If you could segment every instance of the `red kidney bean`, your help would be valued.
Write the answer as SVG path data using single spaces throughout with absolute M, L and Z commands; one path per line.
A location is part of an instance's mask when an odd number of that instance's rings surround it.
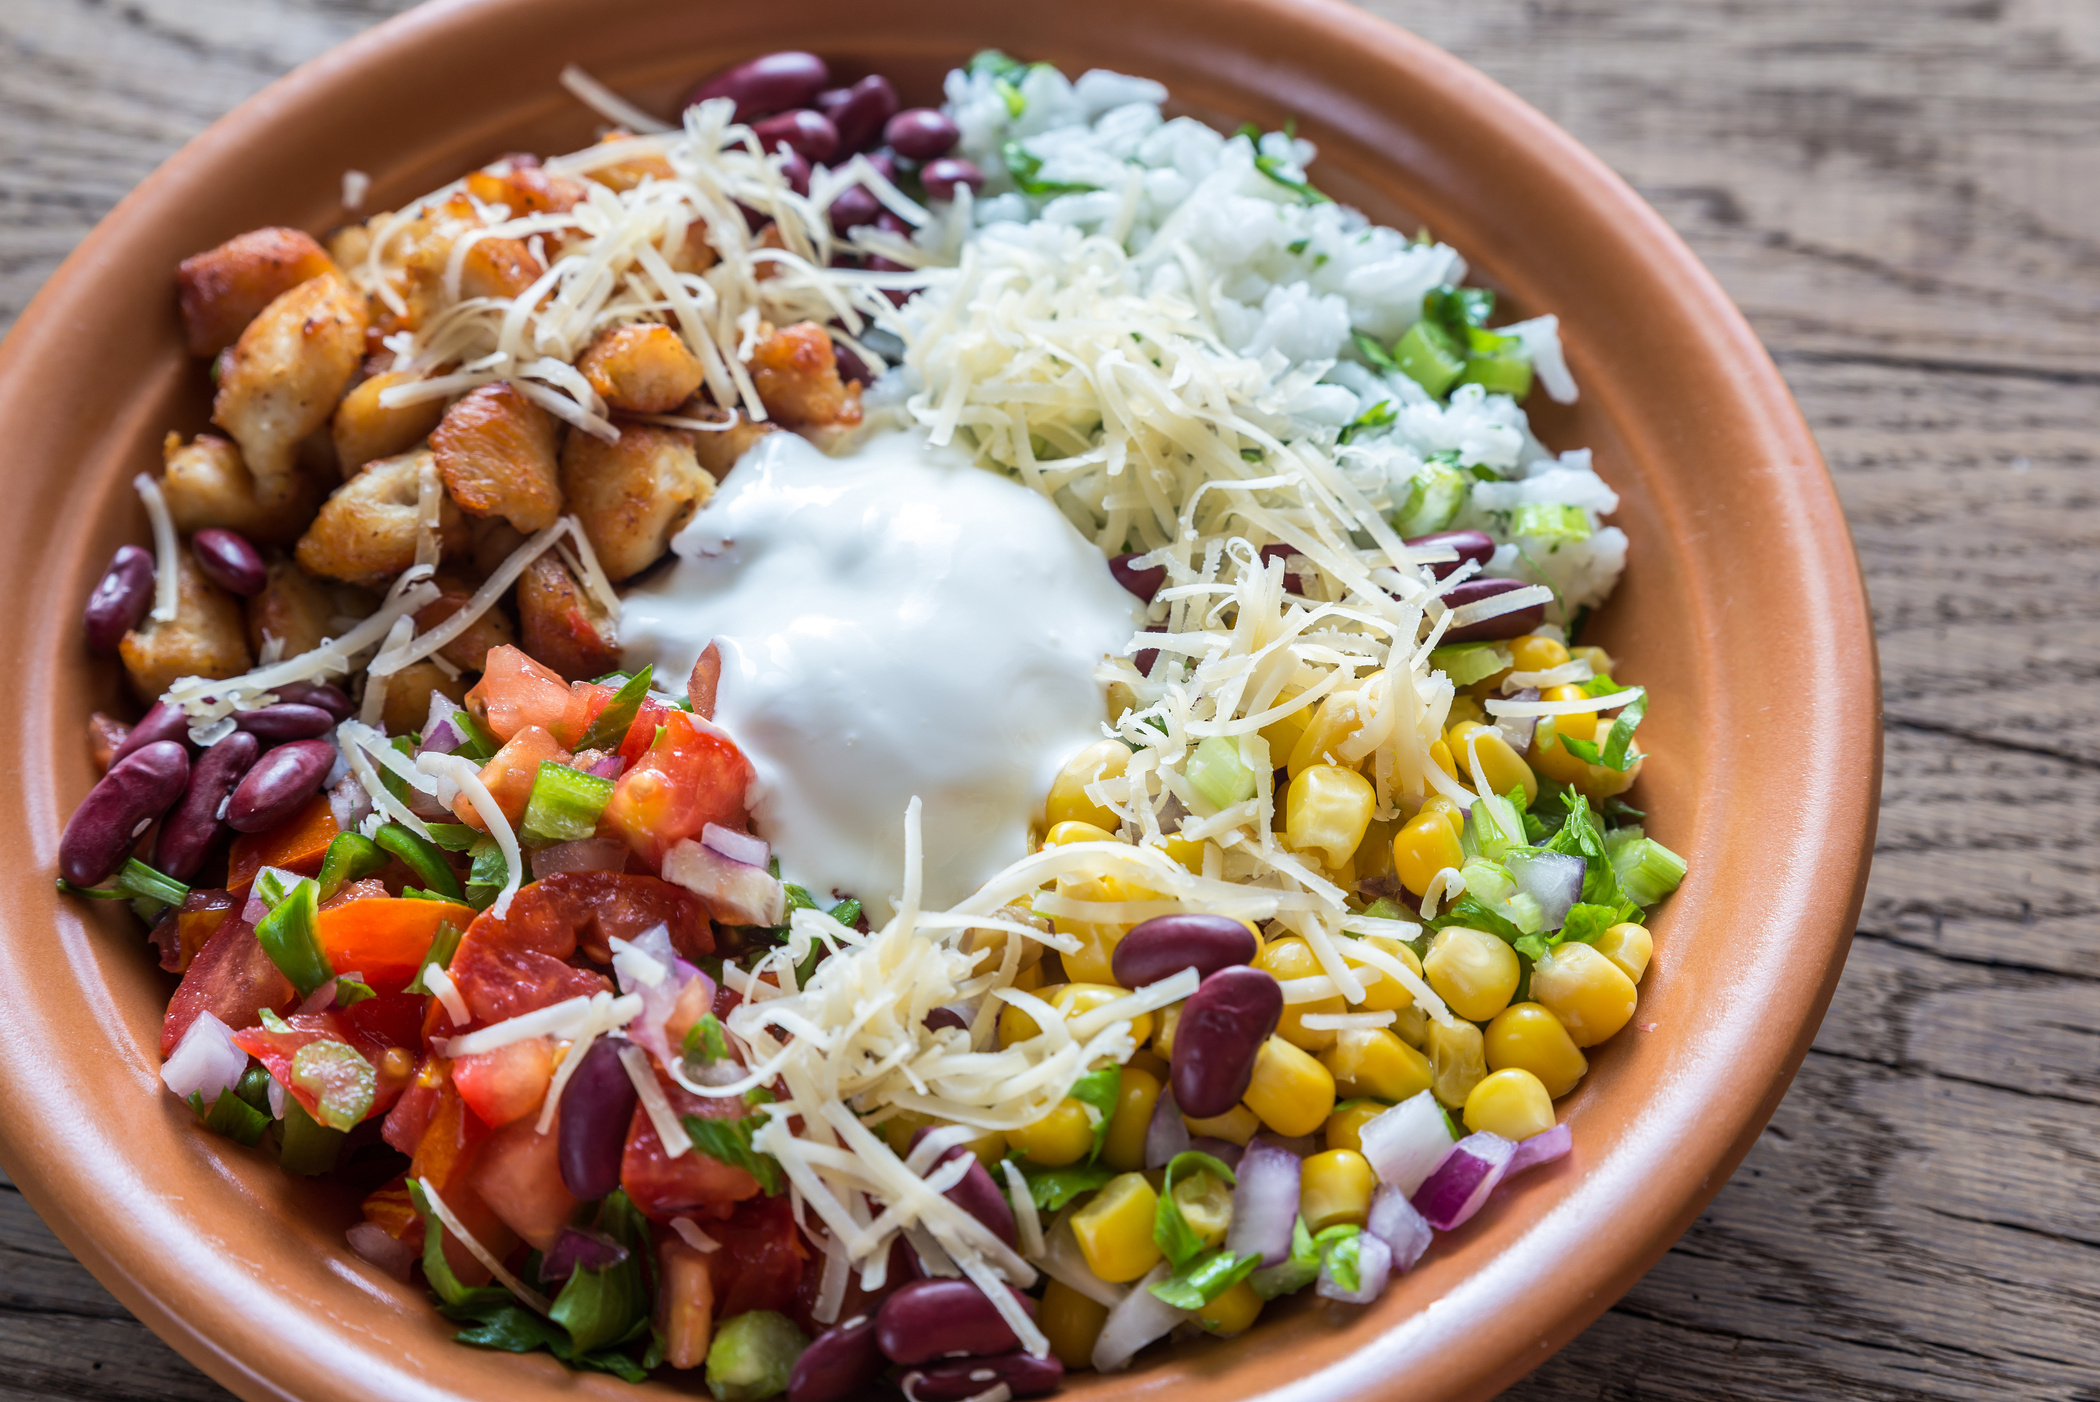
M 937 1007 L 927 1014 L 922 1023 L 929 1030 L 936 1030 L 952 1029 L 967 1030 L 969 1024 L 956 1010 L 945 1006 Z
M 984 173 L 974 164 L 964 159 L 944 157 L 927 163 L 920 172 L 921 184 L 927 196 L 935 200 L 953 200 L 959 187 L 967 186 L 974 193 L 982 190 L 985 182 Z
M 1291 558 L 1305 558 L 1301 552 L 1290 546 L 1279 544 L 1271 544 L 1262 548 L 1259 555 L 1265 565 L 1272 560 L 1279 560 L 1283 562 L 1287 571 L 1283 580 L 1285 591 L 1302 596 L 1304 592 L 1304 583 L 1301 575 L 1290 571 Z
M 903 1385 L 909 1394 L 925 1402 L 962 1402 L 1003 1382 L 1015 1398 L 1037 1397 L 1052 1392 L 1063 1382 L 1064 1366 L 1054 1354 L 1041 1358 L 1018 1352 L 993 1357 L 961 1359 L 906 1373 Z
M 1010 1247 L 1018 1244 L 1017 1226 L 1009 1203 L 981 1162 L 965 1147 L 957 1145 L 944 1152 L 927 1168 L 927 1174 L 960 1155 L 971 1155 L 972 1163 L 964 1177 L 944 1193 L 945 1197 L 983 1224 Z M 913 1133 L 911 1145 L 914 1149 L 925 1135 L 932 1132 L 931 1127 L 922 1127 Z
M 1474 561 L 1483 568 L 1495 553 L 1496 543 L 1485 533 L 1473 529 L 1433 533 L 1408 539 L 1402 543 L 1410 547 L 1442 547 L 1456 550 L 1458 558 L 1451 562 L 1429 564 L 1425 566 L 1437 580 L 1445 579 L 1467 561 Z
M 946 155 L 959 140 L 959 132 L 954 122 L 939 110 L 928 108 L 915 108 L 899 112 L 889 119 L 884 129 L 884 139 L 898 154 L 908 159 L 924 162 L 935 160 Z
M 1243 1098 L 1250 1082 L 1256 1054 L 1278 1024 L 1283 1006 L 1282 991 L 1274 978 L 1263 971 L 1243 964 L 1213 972 L 1186 1002 L 1174 1034 L 1170 1073 L 1175 1102 L 1191 1118 L 1207 1118 L 1226 1113 Z
M 932 1278 L 908 1284 L 887 1296 L 877 1311 L 875 1323 L 878 1346 L 890 1362 L 911 1365 L 954 1354 L 987 1356 L 1007 1353 L 1018 1348 L 1019 1340 L 988 1297 L 972 1281 L 954 1278 Z M 1035 1315 L 1035 1301 L 1014 1291 L 1031 1318 Z
M 855 227 L 874 224 L 884 209 L 875 195 L 863 186 L 855 185 L 840 192 L 832 201 L 828 213 L 833 230 L 842 236 Z
M 186 882 L 201 867 L 213 843 L 225 826 L 219 816 L 220 808 L 261 753 L 261 742 L 252 734 L 238 730 L 207 750 L 192 766 L 182 798 L 162 824 L 155 843 L 155 867 L 177 880 Z
M 164 741 L 172 741 L 187 747 L 189 743 L 189 719 L 180 707 L 162 701 L 154 704 L 112 753 L 112 767 L 132 753 L 147 745 Z
M 782 169 L 783 179 L 795 193 L 806 196 L 809 192 L 812 169 L 811 162 L 799 152 L 790 147 L 783 152 Z M 747 220 L 754 233 L 770 220 L 770 216 L 757 215 L 755 211 L 746 210 Z
M 113 875 L 122 866 L 138 835 L 171 807 L 182 793 L 189 776 L 189 761 L 183 746 L 172 741 L 157 741 L 138 748 L 114 764 L 76 809 L 63 830 L 59 850 L 59 867 L 62 878 L 78 886 L 93 886 Z
M 1167 572 L 1164 564 L 1138 568 L 1129 563 L 1137 557 L 1135 553 L 1115 556 L 1109 560 L 1109 569 L 1116 582 L 1136 597 L 1149 603 L 1165 583 Z
M 870 165 L 880 173 L 884 179 L 894 182 L 897 176 L 894 154 L 887 148 L 881 148 L 867 154 L 867 158 Z M 898 225 L 897 231 L 909 235 L 911 227 L 896 218 L 893 214 L 889 218 L 896 221 Z
M 786 1395 L 789 1402 L 839 1402 L 870 1386 L 887 1366 L 877 1342 L 874 1316 L 861 1314 L 819 1334 L 797 1359 L 789 1375 Z
M 886 1274 L 886 1286 L 892 1289 L 927 1277 L 917 1254 L 901 1233 L 892 1238 Z
M 1140 674 L 1149 677 L 1160 654 L 1158 649 L 1144 649 L 1133 655 L 1133 663 Z M 1147 624 L 1142 632 L 1168 632 L 1166 624 Z
M 850 347 L 842 343 L 834 342 L 834 354 L 837 371 L 842 381 L 849 383 L 871 384 L 875 377 L 867 363 Z
M 202 572 L 215 583 L 240 597 L 251 597 L 262 592 L 267 582 L 267 566 L 255 546 L 235 532 L 219 528 L 206 528 L 194 533 L 191 544 L 193 554 Z
M 741 121 L 808 105 L 829 82 L 830 73 L 825 61 L 814 54 L 800 51 L 784 51 L 765 55 L 719 72 L 699 84 L 686 99 L 687 107 L 712 98 L 726 97 L 736 101 L 735 119 Z
M 601 1037 L 592 1043 L 563 1090 L 559 1113 L 558 1158 L 564 1186 L 580 1201 L 599 1200 L 619 1186 L 621 1161 L 638 1095 L 619 1058 L 617 1041 Z
M 1254 935 L 1240 922 L 1220 915 L 1192 913 L 1155 917 L 1132 927 L 1112 953 L 1112 972 L 1117 985 L 1133 989 L 1165 979 L 1189 967 L 1195 967 L 1202 979 L 1230 966 L 1249 964 L 1259 951 Z
M 784 145 L 815 163 L 827 163 L 839 149 L 839 133 L 830 120 L 818 112 L 805 108 L 782 113 L 755 123 L 754 130 L 763 149 L 769 152 L 777 150 Z
M 1443 644 L 1510 639 L 1528 634 L 1543 620 L 1544 610 L 1543 603 L 1526 607 L 1473 624 L 1449 629 L 1442 637 Z M 1471 578 L 1453 587 L 1442 595 L 1443 602 L 1451 609 L 1529 586 L 1519 580 Z
M 910 225 L 894 212 L 884 208 L 876 217 L 875 224 L 878 229 L 908 240 L 912 237 L 914 231 Z
M 234 712 L 234 718 L 240 730 L 272 742 L 325 736 L 333 730 L 337 722 L 331 712 L 317 705 L 283 701 L 260 709 Z
M 900 105 L 894 88 L 886 77 L 871 74 L 851 86 L 818 94 L 815 106 L 834 124 L 838 139 L 837 154 L 842 158 L 862 151 L 872 146 Z
M 89 649 L 104 655 L 115 655 L 124 635 L 138 626 L 152 607 L 155 581 L 154 555 L 138 546 L 121 545 L 91 594 L 84 613 L 84 626 Z
M 234 789 L 228 802 L 225 821 L 238 832 L 262 832 L 290 816 L 317 792 L 337 760 L 335 748 L 323 739 L 302 739 L 279 745 L 263 755 Z
M 314 706 L 326 711 L 338 722 L 349 719 L 356 709 L 347 695 L 334 686 L 325 683 L 293 682 L 273 688 L 281 703 Z

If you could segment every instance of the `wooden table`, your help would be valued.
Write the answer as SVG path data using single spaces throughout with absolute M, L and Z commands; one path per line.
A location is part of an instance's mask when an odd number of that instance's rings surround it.
M 1888 720 L 1886 796 L 1876 866 L 1847 971 L 1814 1049 L 1765 1136 L 1698 1223 L 1647 1278 L 1512 1398 L 2100 1398 L 2100 985 L 2092 952 L 2100 928 L 2100 154 L 2100 7 L 2087 0 L 1894 0 L 1641 3 L 1637 0 L 1374 0 L 1373 6 L 1485 69 L 1539 106 L 1631 180 L 1713 268 L 1764 336 L 1817 432 L 1848 510 L 1877 611 Z M 399 0 L 0 0 L 0 326 L 112 202 L 178 144 L 271 77 L 402 7 Z M 0 1194 L 0 1398 L 224 1398 L 113 1302 L 11 1191 Z M 1813 704 L 1775 672 L 1776 703 Z

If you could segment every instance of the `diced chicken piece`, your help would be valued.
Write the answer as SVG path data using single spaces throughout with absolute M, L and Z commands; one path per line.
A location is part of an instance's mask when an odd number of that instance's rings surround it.
M 623 423 L 619 442 L 609 444 L 587 434 L 571 434 L 562 456 L 562 486 L 569 508 L 579 518 L 606 575 L 616 583 L 637 574 L 664 555 L 671 538 L 712 494 L 716 482 L 697 462 L 691 432 Z
M 422 472 L 433 454 L 424 450 L 370 463 L 329 497 L 296 548 L 298 563 L 311 573 L 371 587 L 381 587 L 415 562 Z M 463 549 L 469 538 L 458 510 L 447 497 L 441 504 L 440 535 L 445 552 Z
M 764 336 L 754 348 L 749 364 L 753 382 L 769 415 L 785 427 L 798 430 L 856 426 L 862 421 L 861 385 L 842 382 L 829 333 L 814 322 L 803 322 Z
M 178 267 L 178 291 L 188 350 L 197 357 L 211 357 L 235 343 L 254 318 L 279 297 L 308 280 L 335 270 L 335 263 L 312 237 L 296 228 L 268 227 L 243 233 L 212 249 L 184 259 Z
M 555 552 L 549 550 L 528 566 L 517 586 L 522 648 L 527 654 L 572 682 L 600 676 L 617 668 L 620 660 L 610 619 Z
M 705 376 L 700 362 L 672 327 L 659 323 L 637 323 L 612 328 L 597 336 L 576 364 L 595 390 L 614 410 L 641 414 L 670 412 L 693 396 Z
M 633 189 L 649 180 L 668 181 L 675 178 L 675 172 L 667 159 L 658 153 L 636 154 L 618 163 L 599 167 L 587 173 L 585 178 L 617 192 Z M 634 133 L 616 129 L 605 134 L 600 141 L 600 146 L 615 145 L 636 140 Z
M 177 617 L 164 623 L 149 617 L 120 641 L 120 654 L 137 696 L 149 702 L 161 695 L 174 681 L 185 676 L 220 678 L 239 675 L 251 667 L 239 600 L 204 577 L 187 549 L 178 552 L 179 584 Z
M 340 636 L 374 611 L 378 603 L 367 591 L 334 581 L 317 580 L 289 559 L 272 561 L 263 591 L 246 601 L 247 635 L 250 648 L 259 656 L 271 637 L 282 641 L 282 657 L 292 657 L 310 651 L 326 638 Z
M 535 213 L 566 212 L 585 197 L 587 188 L 583 181 L 570 177 L 546 172 L 535 155 L 514 154 L 504 158 L 509 167 L 502 172 L 476 171 L 466 177 L 465 184 L 470 193 L 485 204 L 504 204 L 513 218 Z
M 742 412 L 710 409 L 693 416 L 700 419 L 727 423 L 727 427 L 718 430 L 696 431 L 692 436 L 696 458 L 700 465 L 718 481 L 724 478 L 739 459 L 762 437 L 778 430 L 778 425 L 767 421 L 754 421 Z
M 367 321 L 364 300 L 339 274 L 329 272 L 301 284 L 264 307 L 222 359 L 212 419 L 232 435 L 254 480 L 257 500 L 267 506 L 281 505 L 298 494 L 296 455 L 300 440 L 327 424 L 362 362 Z
M 210 527 L 232 530 L 259 544 L 291 544 L 305 528 L 325 495 L 325 487 L 303 471 L 296 477 L 294 490 L 286 499 L 266 505 L 258 500 L 255 483 L 234 443 L 214 435 L 200 435 L 187 445 L 172 431 L 163 441 L 164 471 L 161 486 L 176 526 L 185 535 Z
M 516 634 L 509 618 L 498 606 L 485 611 L 457 638 L 440 650 L 440 656 L 462 670 L 480 672 L 489 649 L 516 643 Z M 441 590 L 440 598 L 417 613 L 415 619 L 418 633 L 427 632 L 459 611 L 472 597 L 475 586 L 455 576 L 440 574 L 431 581 Z
M 449 496 L 472 516 L 500 516 L 522 532 L 532 533 L 552 526 L 562 512 L 563 500 L 556 457 L 557 421 L 506 382 L 480 387 L 452 405 L 430 438 Z
M 409 373 L 389 371 L 371 376 L 353 387 L 337 407 L 331 428 L 339 472 L 346 477 L 354 474 L 367 463 L 406 452 L 427 437 L 441 420 L 445 407 L 443 399 L 428 399 L 394 408 L 382 407 L 379 395 L 390 387 L 417 382 L 418 376 Z
M 500 516 L 484 518 L 469 518 L 471 541 L 470 549 L 474 572 L 484 577 L 494 573 L 528 538 Z
M 428 716 L 432 691 L 441 692 L 456 703 L 462 701 L 468 688 L 464 679 L 449 676 L 434 663 L 424 660 L 410 664 L 388 678 L 386 695 L 382 707 L 383 725 L 390 735 L 413 734 L 422 728 Z
M 461 298 L 513 299 L 530 288 L 546 271 L 525 241 L 494 236 L 475 239 L 462 259 L 459 285 Z

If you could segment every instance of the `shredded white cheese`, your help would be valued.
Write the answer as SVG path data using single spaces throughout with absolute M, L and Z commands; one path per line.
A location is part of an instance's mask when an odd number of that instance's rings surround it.
M 471 1013 L 458 989 L 445 970 L 432 963 L 422 971 L 424 984 L 443 1006 L 452 1024 L 456 1026 L 464 1026 L 472 1020 Z
M 548 1298 L 525 1284 L 468 1231 L 427 1179 L 418 1179 L 418 1183 L 432 1211 L 450 1234 L 454 1237 L 499 1281 L 524 1303 L 544 1316 L 550 1312 L 553 1304 Z
M 172 622 L 177 618 L 179 609 L 179 542 L 173 519 L 159 485 L 149 474 L 141 473 L 134 478 L 134 485 L 148 516 L 155 545 L 156 568 L 154 602 L 149 615 L 155 622 Z
M 506 882 L 487 911 L 499 920 L 506 915 L 511 901 L 524 880 L 522 856 L 514 830 L 500 805 L 482 781 L 479 768 L 462 756 L 425 753 L 417 757 L 416 767 L 425 773 L 446 780 L 468 799 L 496 842 L 506 862 Z M 441 791 L 438 795 L 440 803 L 448 800 Z
M 648 1053 L 629 1041 L 619 1046 L 619 1059 L 637 1093 L 638 1099 L 656 1131 L 667 1158 L 676 1159 L 692 1149 L 692 1142 L 655 1076 Z

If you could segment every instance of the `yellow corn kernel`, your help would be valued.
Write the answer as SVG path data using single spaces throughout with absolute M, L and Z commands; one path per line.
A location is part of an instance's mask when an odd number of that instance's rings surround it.
M 1570 659 L 1570 652 L 1564 644 L 1549 637 L 1533 634 L 1515 639 L 1509 644 L 1513 662 L 1513 670 L 1523 672 L 1545 671 L 1566 664 Z
M 1427 1014 L 1418 1004 L 1397 1011 L 1395 1020 L 1389 1029 L 1399 1036 L 1403 1042 L 1419 1050 L 1425 1046 L 1426 1032 L 1429 1021 Z
M 1153 1228 L 1157 1205 L 1157 1194 L 1141 1172 L 1126 1172 L 1109 1181 L 1086 1205 L 1075 1212 L 1069 1221 L 1084 1259 L 1097 1276 L 1113 1284 L 1138 1280 L 1162 1259 L 1163 1253 L 1154 1240 Z
M 1038 1324 L 1049 1341 L 1051 1350 L 1068 1369 L 1090 1368 L 1094 1346 L 1107 1319 L 1108 1307 L 1053 1279 L 1047 1285 L 1038 1311 Z
M 1402 827 L 1393 842 L 1395 868 L 1404 887 L 1416 896 L 1423 895 L 1439 871 L 1463 865 L 1464 855 L 1458 834 L 1440 811 L 1430 810 L 1426 809 Z
M 1372 782 L 1354 770 L 1325 764 L 1309 765 L 1290 779 L 1286 795 L 1286 844 L 1296 851 L 1316 849 L 1325 853 L 1329 865 L 1345 864 L 1362 841 L 1377 802 Z
M 1324 1144 L 1328 1150 L 1344 1149 L 1362 1152 L 1361 1136 L 1362 1127 L 1388 1107 L 1378 1102 L 1370 1100 L 1359 1100 L 1339 1105 L 1323 1126 Z
M 1133 1064 L 1126 1064 L 1122 1069 L 1115 1111 L 1111 1117 L 1102 1150 L 1102 1160 L 1118 1171 L 1142 1170 L 1145 1166 L 1145 1139 L 1163 1083 L 1161 1077 Z
M 1454 697 L 1447 718 L 1447 727 L 1461 722 L 1480 723 L 1485 721 L 1486 713 L 1479 699 L 1474 696 L 1462 694 Z M 1494 678 L 1483 679 L 1487 682 L 1493 682 Z
M 1207 1332 L 1220 1337 L 1231 1337 L 1244 1331 L 1254 1323 L 1265 1303 L 1246 1281 L 1242 1280 L 1196 1311 L 1195 1318 Z
M 1052 782 L 1046 802 L 1046 826 L 1053 830 L 1067 822 L 1079 822 L 1110 831 L 1120 828 L 1120 822 L 1112 812 L 1085 794 L 1088 785 L 1121 775 L 1127 767 L 1131 751 L 1118 740 L 1102 740 L 1086 746 L 1068 761 Z
M 1251 1081 L 1243 1102 L 1267 1127 L 1286 1137 L 1307 1136 L 1319 1129 L 1332 1111 L 1336 1099 L 1333 1075 L 1308 1052 L 1273 1034 L 1257 1053 Z
M 1198 876 L 1202 875 L 1205 843 L 1200 840 L 1167 835 L 1163 840 L 1163 847 L 1167 855 L 1191 873 Z
M 1601 744 L 1609 734 L 1612 721 L 1593 713 L 1578 713 L 1569 715 L 1541 717 L 1526 755 L 1537 771 L 1566 784 L 1596 802 L 1624 792 L 1637 778 L 1645 758 L 1636 754 L 1625 771 L 1588 763 L 1571 753 L 1560 742 L 1561 735 Z
M 1335 1032 L 1308 1029 L 1303 1026 L 1303 1017 L 1313 1014 L 1340 1014 L 1346 1010 L 1346 1001 L 1338 994 L 1305 1002 L 1286 1003 L 1276 1033 L 1295 1046 L 1316 1052 L 1334 1044 Z M 1317 957 L 1302 937 L 1289 936 L 1271 942 L 1262 949 L 1253 966 L 1268 972 L 1280 982 L 1324 974 Z
M 917 1129 L 934 1124 L 932 1117 L 913 1111 L 899 1111 L 896 1115 L 882 1123 L 880 1130 L 889 1147 L 900 1156 L 907 1153 L 910 1141 Z
M 1509 1068 L 1493 1072 L 1477 1083 L 1464 1102 L 1463 1119 L 1468 1130 L 1492 1132 L 1517 1142 L 1552 1128 L 1555 1122 L 1552 1099 L 1538 1077 L 1520 1068 Z
M 1571 684 L 1564 684 L 1546 690 L 1542 695 L 1542 700 L 1558 702 L 1584 699 L 1588 693 L 1581 685 Z
M 884 1122 L 881 1129 L 892 1150 L 900 1155 L 906 1154 L 913 1136 L 920 1127 L 943 1125 L 941 1121 L 913 1112 L 900 1112 L 897 1116 Z M 996 1166 L 1006 1154 L 1007 1138 L 1001 1131 L 987 1130 L 962 1143 L 989 1169 L 996 1172 Z
M 1588 661 L 1596 675 L 1612 675 L 1615 671 L 1615 661 L 1604 648 L 1593 646 L 1578 646 L 1569 649 L 1571 658 Z
M 1432 761 L 1451 778 L 1462 782 L 1459 769 L 1453 758 L 1451 748 L 1442 737 L 1430 743 L 1429 751 Z
M 1253 1110 L 1243 1103 L 1218 1116 L 1203 1118 L 1183 1116 L 1184 1123 L 1192 1135 L 1215 1138 L 1243 1146 L 1261 1129 L 1261 1122 Z
M 1086 842 L 1121 841 L 1116 832 L 1088 822 L 1067 820 L 1053 825 L 1045 835 L 1043 845 L 1048 847 Z
M 1164 1086 L 1170 1075 L 1170 1064 L 1163 1055 L 1157 1054 L 1148 1049 L 1141 1048 L 1131 1054 L 1125 1065 L 1127 1069 L 1143 1071 L 1151 1075 Z
M 1345 954 L 1345 963 L 1351 967 L 1361 969 L 1367 976 L 1376 971 L 1377 979 L 1366 984 L 1366 997 L 1357 1010 L 1373 1012 L 1398 1012 L 1412 1005 L 1413 995 L 1395 978 Z M 1388 937 L 1364 936 L 1364 942 L 1391 956 L 1417 975 L 1421 972 L 1420 963 L 1412 949 L 1402 942 Z
M 1187 1223 L 1206 1249 L 1224 1241 L 1231 1219 L 1233 1190 L 1209 1171 L 1199 1170 L 1177 1179 L 1170 1195 Z
M 974 927 L 967 932 L 962 948 L 968 953 L 981 956 L 973 966 L 979 974 L 995 971 L 1002 967 L 1008 938 L 1018 941 L 1016 972 L 1038 966 L 1046 947 L 1039 940 L 1011 934 L 1005 929 L 993 927 Z
M 1485 1021 L 1503 1010 L 1509 1003 L 1522 971 L 1515 951 L 1501 939 L 1485 932 L 1456 925 L 1439 931 L 1433 939 L 1423 965 L 1425 979 L 1456 1016 L 1472 1021 Z
M 1091 985 L 1113 985 L 1112 962 L 1115 948 L 1123 932 L 1121 927 L 1061 921 L 1058 932 L 1071 935 L 1078 941 L 1078 949 L 1059 955 L 1067 976 L 1074 981 Z
M 1048 974 L 1044 965 L 1040 961 L 1022 969 L 1016 974 L 1013 986 L 1020 991 L 1037 993 L 1047 985 Z
M 1050 1168 L 1068 1166 L 1086 1156 L 1093 1144 L 1094 1127 L 1086 1105 L 1068 1096 L 1039 1120 L 1007 1132 L 1008 1146 L 1037 1165 Z
M 1504 794 L 1521 785 L 1526 792 L 1527 802 L 1537 800 L 1540 785 L 1535 773 L 1495 729 L 1472 722 L 1461 722 L 1447 730 L 1446 738 L 1461 769 L 1471 779 L 1471 755 L 1477 752 L 1482 773 L 1496 794 Z
M 1173 1039 L 1184 1004 L 1176 1002 L 1158 1010 L 1158 1022 L 1151 1041 L 1151 1050 L 1158 1057 L 1171 1064 Z
M 1045 1000 L 1069 1021 L 1095 1009 L 1127 996 L 1127 991 L 1111 984 L 1080 982 L 1076 980 L 1061 987 Z M 1145 1011 L 1132 1020 L 1131 1031 L 1133 1040 L 1141 1045 L 1151 1034 L 1153 1021 L 1151 1013 Z
M 1441 815 L 1450 823 L 1454 834 L 1462 834 L 1467 813 L 1456 802 L 1440 794 L 1432 794 L 1425 800 L 1415 816 L 1433 812 Z
M 1361 1226 L 1367 1219 L 1370 1202 L 1379 1180 L 1362 1153 L 1348 1149 L 1332 1149 L 1306 1157 L 1302 1165 L 1300 1214 L 1314 1234 L 1329 1226 L 1346 1223 Z
M 1294 780 L 1307 769 L 1316 765 L 1334 765 L 1346 762 L 1339 759 L 1338 750 L 1368 719 L 1367 709 L 1359 693 L 1352 690 L 1332 693 L 1324 699 L 1289 754 L 1287 766 L 1289 777 Z
M 1376 883 L 1375 889 L 1383 888 L 1397 878 L 1393 863 L 1393 840 L 1403 824 L 1398 819 L 1384 820 L 1372 819 L 1352 859 L 1356 881 L 1363 884 Z
M 1314 715 L 1315 708 L 1311 706 L 1300 706 L 1262 728 L 1259 733 L 1267 744 L 1271 755 L 1287 757 L 1293 753 L 1298 742 L 1305 732 Z M 1279 704 L 1289 698 L 1279 698 Z
M 1578 1048 L 1596 1045 L 1612 1036 L 1631 1019 L 1639 1000 L 1634 982 L 1618 966 L 1591 945 L 1568 941 L 1548 951 L 1533 967 L 1530 989 L 1532 998 L 1554 1013 Z
M 1001 1047 L 1010 1047 L 1039 1035 L 1042 1031 L 1033 1017 L 1018 1006 L 1009 1004 L 1000 1011 L 998 1024 Z M 1065 985 L 1058 984 L 1040 987 L 1030 991 L 1046 1001 Z
M 1433 1071 L 1427 1058 L 1386 1029 L 1353 1028 L 1338 1032 L 1335 1044 L 1319 1057 L 1334 1077 L 1338 1094 L 1350 1098 L 1367 1096 L 1398 1104 L 1430 1087 Z
M 1473 1088 L 1486 1074 L 1482 1031 L 1471 1022 L 1460 1021 L 1448 1026 L 1432 1020 L 1427 1025 L 1424 1049 L 1432 1065 L 1431 1089 L 1438 1101 L 1450 1108 L 1461 1108 Z
M 1522 1069 L 1534 1075 L 1544 1086 L 1554 1100 L 1571 1092 L 1587 1072 L 1587 1061 L 1556 1017 L 1544 1006 L 1535 1002 L 1513 1003 L 1491 1021 L 1484 1034 L 1485 1061 L 1491 1070 Z
M 1633 922 L 1626 922 L 1612 926 L 1595 941 L 1595 947 L 1624 972 L 1637 985 L 1652 957 L 1652 937 L 1646 926 Z

